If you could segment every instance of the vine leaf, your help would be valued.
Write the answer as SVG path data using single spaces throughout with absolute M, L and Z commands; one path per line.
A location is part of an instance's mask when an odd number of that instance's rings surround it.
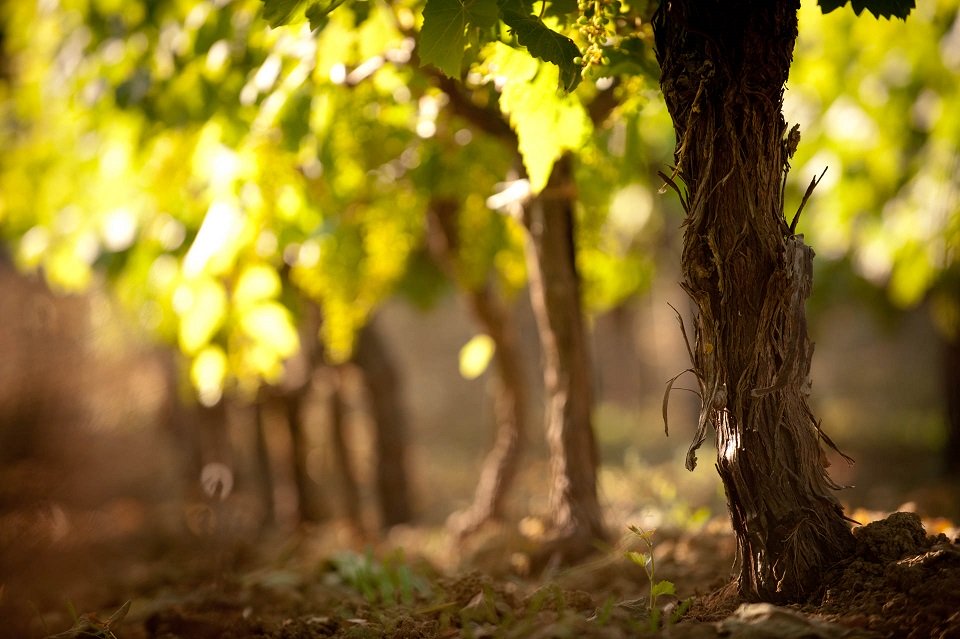
M 499 16 L 499 8 L 495 0 L 427 0 L 423 13 L 424 22 L 420 32 L 419 55 L 422 64 L 432 64 L 449 77 L 459 78 L 466 41 L 466 31 L 468 27 L 490 28 L 495 24 Z
M 905 20 L 915 6 L 915 0 L 819 0 L 819 5 L 825 14 L 850 3 L 855 13 L 859 16 L 865 8 L 877 18 L 883 17 L 888 19 L 895 17 Z
M 573 61 L 581 56 L 581 52 L 573 40 L 547 27 L 539 17 L 530 13 L 529 8 L 523 4 L 522 0 L 501 0 L 500 9 L 503 22 L 507 24 L 518 38 L 519 44 L 527 48 L 532 56 L 554 64 L 560 69 L 559 82 L 561 90 L 568 92 L 573 91 L 578 85 L 581 79 L 582 66 Z
M 264 19 L 273 27 L 277 27 L 289 23 L 294 16 L 301 8 L 307 4 L 308 0 L 263 0 L 264 5 L 263 12 Z
M 500 98 L 500 109 L 508 117 L 511 127 L 517 134 L 518 146 L 530 183 L 531 190 L 535 195 L 545 188 L 555 161 L 568 151 L 580 149 L 587 140 L 592 130 L 588 115 L 581 102 L 572 95 L 558 92 L 557 87 L 559 75 L 555 66 L 538 61 L 523 51 L 499 42 L 488 48 L 487 63 L 504 82 Z
M 302 12 L 309 21 L 312 29 L 316 29 L 323 26 L 329 13 L 343 4 L 347 0 L 262 0 L 264 6 L 263 11 L 263 18 L 274 28 L 293 22 L 298 16 Z
M 316 30 L 322 28 L 327 23 L 327 16 L 335 9 L 343 4 L 348 0 L 321 0 L 313 2 L 306 10 L 305 14 L 310 23 L 311 29 Z

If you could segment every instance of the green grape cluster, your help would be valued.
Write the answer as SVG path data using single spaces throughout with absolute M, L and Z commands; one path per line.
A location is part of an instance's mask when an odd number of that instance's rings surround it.
M 581 58 L 574 61 L 586 68 L 593 66 L 610 64 L 604 53 L 604 47 L 609 46 L 611 40 L 615 35 L 615 20 L 621 14 L 623 7 L 620 0 L 578 0 L 578 6 L 580 15 L 576 23 L 581 35 L 587 44 Z

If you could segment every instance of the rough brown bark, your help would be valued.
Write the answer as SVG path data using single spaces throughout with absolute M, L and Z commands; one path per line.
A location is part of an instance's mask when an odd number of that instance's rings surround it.
M 554 543 L 551 551 L 565 561 L 575 561 L 593 550 L 596 541 L 606 537 L 597 490 L 598 454 L 591 421 L 592 397 L 589 352 L 581 306 L 580 285 L 575 259 L 573 197 L 574 189 L 570 157 L 565 155 L 555 165 L 548 184 L 544 191 L 524 206 L 524 222 L 528 232 L 528 275 L 531 299 L 538 326 L 544 362 L 544 378 L 547 395 L 546 430 L 551 462 L 550 499 Z
M 359 334 L 354 354 L 354 362 L 361 369 L 375 428 L 376 485 L 381 515 L 381 527 L 386 528 L 411 520 L 412 514 L 406 459 L 407 453 L 406 414 L 401 404 L 400 382 L 395 366 L 382 340 L 372 324 L 368 324 Z
M 462 537 L 473 533 L 489 520 L 501 517 L 505 499 L 516 475 L 526 423 L 527 384 L 523 372 L 519 334 L 505 307 L 494 291 L 492 283 L 488 280 L 477 286 L 463 286 L 464 295 L 476 320 L 495 345 L 495 357 L 493 363 L 495 371 L 494 410 L 496 425 L 495 443 L 484 460 L 478 485 L 471 506 L 450 516 L 449 525 L 454 533 Z M 430 223 L 429 244 L 432 255 L 452 279 L 457 280 L 456 258 L 460 245 L 457 217 L 457 203 L 449 201 L 434 201 L 430 209 Z
M 821 441 L 827 441 L 808 405 L 809 371 L 813 348 L 807 334 L 804 305 L 810 291 L 813 252 L 784 220 L 782 186 L 798 134 L 788 130 L 781 113 L 783 89 L 789 71 L 797 29 L 799 1 L 733 0 L 723 1 L 675 0 L 662 3 L 654 22 L 662 89 L 677 133 L 676 168 L 685 190 L 673 181 L 687 209 L 682 260 L 683 285 L 698 310 L 691 354 L 700 385 L 702 404 L 697 436 L 688 456 L 688 468 L 696 464 L 695 452 L 710 425 L 717 431 L 718 463 L 738 544 L 740 592 L 750 600 L 798 600 L 819 586 L 822 571 L 849 553 L 853 539 L 822 462 Z

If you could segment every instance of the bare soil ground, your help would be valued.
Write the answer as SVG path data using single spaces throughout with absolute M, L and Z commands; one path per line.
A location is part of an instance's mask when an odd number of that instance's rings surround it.
M 66 514 L 4 516 L 0 560 L 0 638 L 87 637 L 134 639 L 184 639 L 245 638 L 279 639 L 395 637 L 401 638 L 510 637 L 665 637 L 702 639 L 717 637 L 960 637 L 960 540 L 927 534 L 918 515 L 898 513 L 856 529 L 856 556 L 831 570 L 819 591 L 804 604 L 785 607 L 742 603 L 729 579 L 735 544 L 721 517 L 690 531 L 660 529 L 655 535 L 656 580 L 668 579 L 676 585 L 677 596 L 659 596 L 652 618 L 649 602 L 649 581 L 642 569 L 625 558 L 628 550 L 643 550 L 637 538 L 628 536 L 582 565 L 567 568 L 549 567 L 544 575 L 522 576 L 526 559 L 537 547 L 536 534 L 519 534 L 515 526 L 491 525 L 465 544 L 454 547 L 444 531 L 434 528 L 398 529 L 377 544 L 363 544 L 335 525 L 289 534 L 265 535 L 254 544 L 222 534 L 214 526 L 197 535 L 173 536 L 148 526 L 134 506 L 118 504 L 111 520 L 97 522 L 101 535 L 56 539 Z

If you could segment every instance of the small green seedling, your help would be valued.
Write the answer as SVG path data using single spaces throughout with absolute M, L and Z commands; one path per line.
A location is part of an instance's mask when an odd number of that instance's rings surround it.
M 372 552 L 368 550 L 364 555 L 348 551 L 335 554 L 331 561 L 335 572 L 344 583 L 358 592 L 370 603 L 402 603 L 411 605 L 417 597 L 426 595 L 429 591 L 429 584 L 408 565 L 400 552 L 387 558 L 382 562 L 375 559 Z
M 675 595 L 675 587 L 672 582 L 665 580 L 657 581 L 656 579 L 653 537 L 654 530 L 647 531 L 636 526 L 630 526 L 629 530 L 641 540 L 647 548 L 647 552 L 628 551 L 627 556 L 631 561 L 644 569 L 650 584 L 649 607 L 651 612 L 657 608 L 657 599 L 663 595 Z
M 649 581 L 650 589 L 648 611 L 651 629 L 658 629 L 660 625 L 662 611 L 658 605 L 658 599 L 662 596 L 676 596 L 675 584 L 667 580 L 657 580 L 653 539 L 654 530 L 648 531 L 636 526 L 630 526 L 629 530 L 641 540 L 647 549 L 643 552 L 627 551 L 627 556 L 632 562 L 642 567 Z M 692 599 L 686 599 L 678 604 L 672 611 L 668 622 L 671 624 L 675 623 L 685 614 L 692 604 Z

